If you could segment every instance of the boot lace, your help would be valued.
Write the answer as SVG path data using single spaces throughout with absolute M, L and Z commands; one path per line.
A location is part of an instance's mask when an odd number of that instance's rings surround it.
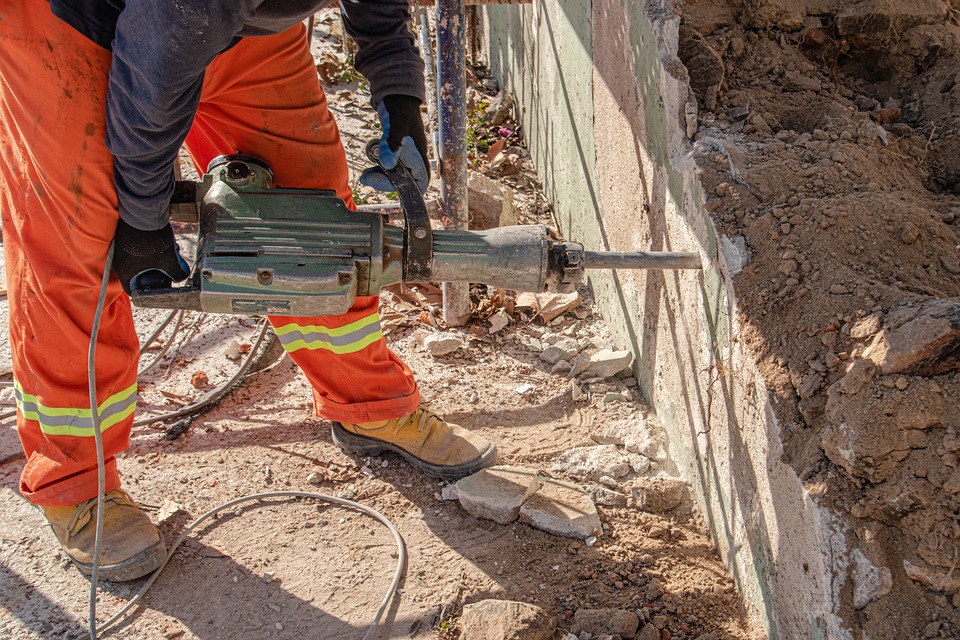
M 421 407 L 407 419 L 411 423 L 415 422 L 418 433 L 420 433 L 432 426 L 434 422 L 441 422 L 442 420 L 435 412 L 425 407 Z M 398 421 L 398 431 L 400 426 L 401 421 Z
M 93 498 L 80 504 L 66 527 L 66 539 L 69 539 L 79 533 L 89 522 L 93 521 L 97 505 L 97 498 Z M 111 504 L 130 504 L 133 502 L 131 496 L 121 489 L 117 489 L 104 495 L 104 511 Z

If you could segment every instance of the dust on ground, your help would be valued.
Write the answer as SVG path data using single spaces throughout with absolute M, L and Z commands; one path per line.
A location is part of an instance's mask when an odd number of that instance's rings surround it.
M 345 455 L 332 443 L 328 423 L 313 416 L 309 388 L 291 360 L 266 358 L 267 368 L 249 377 L 208 413 L 188 423 L 151 423 L 134 429 L 131 447 L 118 460 L 124 484 L 159 524 L 169 544 L 194 517 L 230 499 L 256 492 L 293 489 L 320 492 L 355 500 L 383 512 L 401 531 L 410 553 L 407 574 L 376 638 L 454 638 L 456 616 L 462 605 L 487 598 L 512 599 L 541 606 L 560 621 L 555 638 L 566 638 L 576 611 L 611 607 L 637 612 L 657 638 L 759 639 L 764 636 L 746 621 L 733 584 L 700 519 L 687 505 L 663 516 L 644 512 L 634 506 L 598 507 L 605 532 L 594 544 L 552 536 L 518 523 L 503 525 L 471 517 L 454 502 L 439 499 L 445 483 L 418 474 L 394 457 L 362 458 Z M 396 560 L 392 538 L 381 525 L 356 512 L 321 502 L 280 500 L 235 508 L 198 529 L 180 548 L 137 612 L 112 633 L 117 638 L 360 638 L 389 584 Z M 573 338 L 585 353 L 611 343 L 586 291 L 580 306 L 546 323 L 508 293 L 474 289 L 475 316 L 467 326 L 455 329 L 467 345 L 453 354 L 435 357 L 422 350 L 417 333 L 442 329 L 435 287 L 421 286 L 383 295 L 382 311 L 389 344 L 415 370 L 425 402 L 452 420 L 497 442 L 502 463 L 529 466 L 547 474 L 556 458 L 573 447 L 595 444 L 590 435 L 618 419 L 645 423 L 662 439 L 654 417 L 648 414 L 630 377 L 578 383 L 576 401 L 571 380 L 539 356 L 552 335 Z M 0 511 L 5 525 L 0 533 L 0 634 L 9 638 L 84 638 L 88 584 L 60 553 L 40 514 L 17 495 L 23 459 L 9 419 L 0 431 Z M 185 315 L 175 336 L 168 330 L 146 348 L 141 367 L 160 360 L 142 376 L 139 416 L 154 416 L 183 407 L 230 378 L 253 349 L 258 329 L 255 319 Z M 515 189 L 519 222 L 549 222 L 549 210 L 525 161 L 521 134 L 510 117 L 487 127 L 485 108 L 498 104 L 495 85 L 480 69 L 470 91 L 471 125 L 480 136 L 470 149 L 480 168 Z M 326 75 L 329 99 L 343 130 L 354 177 L 365 164 L 362 143 L 378 135 L 363 83 L 351 73 L 338 46 L 337 21 L 327 12 L 316 24 L 315 54 Z M 98 605 L 103 619 L 139 590 L 142 581 L 103 587 Z M 137 310 L 140 336 L 151 334 L 165 316 Z M 658 459 L 649 473 L 669 472 L 668 460 Z M 376 195 L 357 187 L 356 199 L 371 202 Z M 505 313 L 509 325 L 491 333 Z M 627 495 L 630 485 L 613 485 Z
M 689 0 L 682 8 L 680 56 L 689 70 L 699 112 L 695 144 L 708 200 L 706 206 L 728 241 L 729 264 L 746 263 L 734 278 L 745 341 L 757 353 L 783 432 L 785 456 L 818 501 L 840 514 L 849 526 L 844 533 L 853 552 L 851 566 L 835 568 L 844 585 L 837 610 L 855 638 L 960 638 L 960 440 L 960 383 L 956 331 L 960 326 L 960 75 L 960 32 L 957 2 L 920 1 Z M 879 367 L 888 336 L 912 320 L 930 318 L 941 312 L 954 331 L 931 366 Z

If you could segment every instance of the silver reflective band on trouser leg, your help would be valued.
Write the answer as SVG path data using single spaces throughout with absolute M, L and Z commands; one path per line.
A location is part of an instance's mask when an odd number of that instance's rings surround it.
M 330 351 L 336 354 L 345 354 L 359 351 L 382 338 L 378 312 L 343 326 L 331 328 L 320 325 L 301 325 L 291 323 L 275 328 L 275 333 L 286 351 L 291 352 L 301 349 L 315 350 L 320 349 Z
M 49 407 L 40 403 L 35 395 L 26 393 L 19 382 L 15 381 L 14 385 L 17 407 L 24 418 L 38 422 L 43 433 L 49 435 L 61 435 L 83 437 L 93 437 L 93 416 L 90 408 L 56 407 Z M 105 430 L 121 422 L 135 412 L 137 401 L 137 384 L 136 383 L 109 397 L 98 406 L 101 419 L 101 429 Z

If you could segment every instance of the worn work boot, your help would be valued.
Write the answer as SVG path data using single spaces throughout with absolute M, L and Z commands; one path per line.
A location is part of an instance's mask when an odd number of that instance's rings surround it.
M 496 446 L 482 437 L 454 424 L 450 424 L 422 405 L 412 414 L 405 417 L 358 424 L 334 423 L 332 429 L 333 440 L 343 450 L 350 453 L 369 455 L 377 455 L 385 451 L 395 452 L 424 474 L 448 480 L 457 480 L 495 464 L 497 460 Z
M 118 489 L 108 492 L 105 496 L 99 578 L 107 581 L 118 582 L 136 579 L 153 571 L 161 565 L 166 556 L 166 549 L 161 535 L 158 529 L 125 491 Z M 84 575 L 91 575 L 95 544 L 97 499 L 93 498 L 77 505 L 68 507 L 41 507 L 64 552 Z

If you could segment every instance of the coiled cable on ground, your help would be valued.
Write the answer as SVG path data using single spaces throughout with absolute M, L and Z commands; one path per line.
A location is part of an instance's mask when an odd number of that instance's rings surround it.
M 360 511 L 384 524 L 393 536 L 398 549 L 398 560 L 393 579 L 363 639 L 368 640 L 372 637 L 383 615 L 396 592 L 406 568 L 407 558 L 406 548 L 402 536 L 393 524 L 384 516 L 371 508 L 353 501 L 318 493 L 295 491 L 284 491 L 253 494 L 237 498 L 212 509 L 197 518 L 186 527 L 169 550 L 162 564 L 150 576 L 135 596 L 104 623 L 98 626 L 96 620 L 96 607 L 99 567 L 101 551 L 105 487 L 105 457 L 103 449 L 100 415 L 97 399 L 95 372 L 96 346 L 111 270 L 114 246 L 112 241 L 108 251 L 88 349 L 88 385 L 98 468 L 98 486 L 95 542 L 89 601 L 89 620 L 88 627 L 90 640 L 97 640 L 99 634 L 121 619 L 143 596 L 154 583 L 178 547 L 197 526 L 214 515 L 241 503 L 277 497 L 296 497 L 313 499 L 340 505 Z M 167 415 L 164 419 L 192 413 L 218 400 L 241 379 L 248 369 L 267 331 L 268 323 L 263 319 L 256 345 L 251 349 L 251 355 L 233 378 L 205 396 L 193 405 Z M 146 422 L 155 422 L 160 418 L 151 418 Z

